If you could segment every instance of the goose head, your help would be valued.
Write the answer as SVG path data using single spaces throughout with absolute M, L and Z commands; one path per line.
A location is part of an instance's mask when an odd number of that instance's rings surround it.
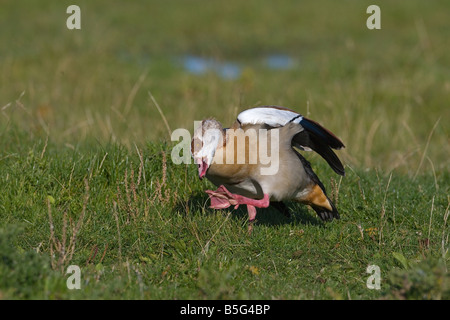
M 194 135 L 191 144 L 191 153 L 195 163 L 198 167 L 199 178 L 202 179 L 205 175 L 213 160 L 217 147 L 223 143 L 223 128 L 221 124 L 217 121 L 213 119 L 208 119 L 202 121 L 200 126 L 194 131 Z

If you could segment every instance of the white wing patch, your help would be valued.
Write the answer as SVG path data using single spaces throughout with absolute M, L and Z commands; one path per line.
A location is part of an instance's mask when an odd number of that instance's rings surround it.
M 291 122 L 299 124 L 303 117 L 299 114 L 295 112 L 287 110 L 280 109 L 269 107 L 259 107 L 255 108 L 249 109 L 240 113 L 237 118 L 241 124 L 266 124 L 272 127 L 278 127 L 286 125 L 289 122 Z

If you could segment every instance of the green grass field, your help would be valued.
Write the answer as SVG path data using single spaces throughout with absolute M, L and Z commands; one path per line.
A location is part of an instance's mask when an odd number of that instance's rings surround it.
M 368 1 L 287 1 L 279 2 L 263 1 L 76 1 L 81 9 L 81 30 L 68 30 L 66 25 L 68 1 L 7 1 L 0 6 L 0 299 L 450 299 L 449 253 L 450 157 L 449 129 L 450 109 L 450 30 L 448 26 L 449 1 L 378 2 L 381 9 L 381 30 L 366 29 Z M 240 110 L 269 103 L 289 107 L 325 125 L 345 142 L 346 148 L 338 153 L 346 168 L 346 176 L 340 179 L 318 155 L 305 154 L 337 205 L 342 219 L 323 224 L 309 207 L 288 203 L 293 216 L 289 220 L 271 208 L 260 210 L 252 234 L 248 236 L 246 211 L 211 210 L 205 190 L 214 186 L 199 179 L 194 165 L 175 165 L 170 158 L 173 146 L 169 132 L 181 127 L 193 131 L 194 121 L 211 116 L 230 126 Z M 68 265 L 81 267 L 81 289 L 69 290 L 66 286 Z M 377 265 L 382 273 L 380 290 L 367 288 L 367 266 Z M 206 70 L 191 70 L 186 62 L 208 62 Z M 270 63 L 273 56 L 289 61 L 280 67 Z

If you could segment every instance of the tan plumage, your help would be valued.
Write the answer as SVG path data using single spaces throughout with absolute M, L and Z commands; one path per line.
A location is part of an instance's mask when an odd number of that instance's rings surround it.
M 343 166 L 331 148 L 337 149 L 344 146 L 341 141 L 330 132 L 315 122 L 305 118 L 293 111 L 285 108 L 269 106 L 250 109 L 240 113 L 236 121 L 230 129 L 223 129 L 220 123 L 211 119 L 203 121 L 201 126 L 194 134 L 191 153 L 199 166 L 199 177 L 205 176 L 220 188 L 215 191 L 207 191 L 211 199 L 212 208 L 225 208 L 231 205 L 247 204 L 250 220 L 256 215 L 255 207 L 268 207 L 268 202 L 264 201 L 265 197 L 275 204 L 287 200 L 294 200 L 311 206 L 324 221 L 339 217 L 337 210 L 326 194 L 323 185 L 312 170 L 310 165 L 293 146 L 303 150 L 314 150 L 321 154 L 338 174 L 344 174 Z M 263 150 L 270 150 L 273 145 L 276 151 L 276 137 L 278 137 L 278 152 L 268 165 Z M 270 168 L 276 168 L 273 174 L 262 174 Z M 211 128 L 214 134 L 208 133 Z

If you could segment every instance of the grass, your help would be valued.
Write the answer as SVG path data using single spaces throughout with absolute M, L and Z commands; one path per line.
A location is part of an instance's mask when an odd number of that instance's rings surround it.
M 12 237 L 9 228 L 3 230 L 2 253 L 10 260 L 34 258 L 48 261 L 40 267 L 31 261 L 28 268 L 35 276 L 23 286 L 19 280 L 2 288 L 3 298 L 86 298 L 215 299 L 288 299 L 345 298 L 359 299 L 387 297 L 445 298 L 449 295 L 448 259 L 448 189 L 437 191 L 433 176 L 420 177 L 411 185 L 410 178 L 399 175 L 382 176 L 376 170 L 364 171 L 350 170 L 345 180 L 328 186 L 341 211 L 341 220 L 326 224 L 319 221 L 312 210 L 293 203 L 289 205 L 294 214 L 293 219 L 288 219 L 269 208 L 258 214 L 258 223 L 252 235 L 247 235 L 246 212 L 215 211 L 207 208 L 207 196 L 202 192 L 207 186 L 195 178 L 195 168 L 171 164 L 167 156 L 170 150 L 168 145 L 152 144 L 132 152 L 122 147 L 109 145 L 100 151 L 82 150 L 60 152 L 56 146 L 46 146 L 42 140 L 24 158 L 12 156 L 2 161 L 3 175 L 1 183 L 7 191 L 0 196 L 5 226 L 21 226 L 21 231 Z M 64 287 L 65 271 L 70 264 L 80 265 L 82 272 L 82 290 L 71 291 Z M 381 267 L 383 283 L 380 291 L 367 289 L 365 270 L 370 263 Z M 23 270 L 7 266 L 2 275 L 13 274 L 20 279 Z M 418 292 L 408 292 L 408 285 L 426 287 Z M 322 164 L 316 170 L 331 173 Z M 448 174 L 436 183 L 443 185 Z M 431 273 L 420 273 L 425 267 Z
M 286 2 L 276 7 L 260 1 L 203 3 L 199 1 L 145 2 L 78 2 L 82 12 L 82 30 L 70 31 L 65 28 L 67 2 L 39 1 L 39 5 L 6 0 L 0 13 L 1 42 L 0 131 L 0 299 L 433 299 L 450 299 L 449 255 L 449 157 L 448 128 L 450 91 L 447 19 L 448 3 L 441 1 L 426 4 L 416 1 L 399 4 L 381 3 L 382 30 L 370 32 L 365 26 L 367 2 Z M 318 156 L 306 154 L 341 213 L 341 220 L 326 224 L 319 221 L 311 209 L 294 203 L 288 204 L 294 218 L 287 219 L 272 209 L 260 210 L 252 236 L 247 235 L 245 211 L 213 211 L 203 190 L 213 186 L 208 182 L 198 180 L 194 166 L 172 164 L 170 155 L 173 145 L 168 136 L 168 127 L 193 129 L 193 121 L 212 116 L 229 125 L 241 109 L 262 104 L 278 104 L 290 107 L 324 124 L 343 140 L 347 148 L 338 153 L 346 165 L 347 176 L 341 180 Z M 185 71 L 180 60 L 186 54 L 239 64 L 242 74 L 236 79 L 223 79 L 212 71 L 198 76 Z M 296 66 L 286 70 L 272 70 L 265 65 L 266 56 L 275 53 L 288 54 Z M 67 290 L 65 272 L 72 263 L 81 267 L 81 290 Z M 381 267 L 381 290 L 367 289 L 368 265 Z

